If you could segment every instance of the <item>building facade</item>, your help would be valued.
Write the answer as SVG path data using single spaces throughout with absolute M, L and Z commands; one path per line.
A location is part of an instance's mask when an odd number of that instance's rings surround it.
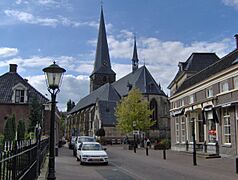
M 193 145 L 192 134 L 194 129 L 197 148 L 204 152 L 213 153 L 227 154 L 232 155 L 238 154 L 238 48 L 220 59 L 216 58 L 215 55 L 210 53 L 209 57 L 213 56 L 213 60 L 204 67 L 200 66 L 198 62 L 208 62 L 208 56 L 199 56 L 199 53 L 191 55 L 197 55 L 200 60 L 195 61 L 194 66 L 200 67 L 200 69 L 186 77 L 188 66 L 190 59 L 189 59 L 184 63 L 180 63 L 178 67 L 185 64 L 186 68 L 180 68 L 175 78 L 168 87 L 171 91 L 170 103 L 171 125 L 171 135 L 172 149 L 181 151 L 192 150 L 192 143 Z
M 10 68 L 8 72 L 0 76 L 0 133 L 3 133 L 6 122 L 9 116 L 15 115 L 16 122 L 16 126 L 19 120 L 24 120 L 27 129 L 30 124 L 29 119 L 30 112 L 32 99 L 36 98 L 40 105 L 42 103 L 42 115 L 41 126 L 43 135 L 49 135 L 50 118 L 50 114 L 51 106 L 48 99 L 45 97 L 33 87 L 29 84 L 27 80 L 21 77 L 17 72 L 17 64 L 10 64 Z M 58 110 L 56 112 L 56 137 L 58 137 L 59 121 L 60 118 Z
M 170 137 L 169 107 L 168 98 L 149 72 L 145 65 L 139 68 L 139 62 L 136 44 L 136 38 L 134 41 L 134 47 L 132 59 L 132 71 L 125 76 L 118 80 L 116 80 L 116 73 L 112 70 L 109 53 L 106 34 L 103 12 L 101 8 L 101 13 L 97 46 L 93 72 L 90 76 L 90 94 L 80 100 L 72 110 L 68 113 L 67 120 L 68 137 L 75 135 L 88 135 L 95 136 L 96 132 L 101 128 L 104 128 L 106 138 L 115 138 L 124 136 L 116 128 L 117 121 L 114 114 L 117 103 L 124 97 L 127 96 L 129 91 L 133 88 L 138 88 L 144 97 L 150 104 L 150 108 L 154 110 L 152 118 L 156 123 L 151 129 L 151 136 Z

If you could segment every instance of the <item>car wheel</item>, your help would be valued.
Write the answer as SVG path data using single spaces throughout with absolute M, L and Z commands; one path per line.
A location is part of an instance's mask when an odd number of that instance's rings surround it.
M 79 161 L 81 160 L 77 157 L 76 156 L 78 162 Z
M 104 165 L 108 165 L 108 162 L 105 162 Z

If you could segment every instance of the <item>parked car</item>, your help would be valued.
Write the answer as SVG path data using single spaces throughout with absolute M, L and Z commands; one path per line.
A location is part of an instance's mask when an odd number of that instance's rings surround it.
M 107 149 L 103 148 L 101 144 L 97 142 L 84 142 L 80 144 L 79 147 L 77 151 L 77 155 L 76 156 L 78 162 L 79 160 L 81 165 L 82 165 L 86 163 L 102 163 L 106 165 L 108 164 L 108 156 L 105 150 Z
M 77 137 L 75 136 L 71 136 L 69 143 L 69 149 L 73 149 L 74 147 L 75 141 Z
M 77 150 L 78 149 L 80 144 L 83 142 L 96 142 L 96 139 L 94 137 L 90 136 L 78 136 L 75 141 L 74 147 L 73 150 L 73 155 L 76 156 Z

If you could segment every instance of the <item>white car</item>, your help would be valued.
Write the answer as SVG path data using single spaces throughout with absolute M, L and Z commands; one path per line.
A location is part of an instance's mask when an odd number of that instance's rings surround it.
M 75 141 L 75 143 L 73 149 L 73 155 L 76 156 L 77 150 L 78 149 L 80 144 L 83 142 L 96 142 L 96 138 L 95 137 L 87 136 L 78 136 Z
M 85 142 L 81 143 L 77 151 L 77 155 L 76 156 L 78 162 L 79 160 L 81 165 L 85 163 L 102 163 L 106 165 L 108 164 L 108 156 L 101 144 L 97 142 Z

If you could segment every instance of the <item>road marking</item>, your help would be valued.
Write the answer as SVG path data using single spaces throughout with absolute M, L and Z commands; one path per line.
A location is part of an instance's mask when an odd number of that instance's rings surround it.
M 143 178 L 142 178 L 133 172 L 128 170 L 124 168 L 119 166 L 112 162 L 109 163 L 111 164 L 119 169 L 120 169 L 133 176 L 137 178 L 135 179 L 139 179 L 143 180 Z

